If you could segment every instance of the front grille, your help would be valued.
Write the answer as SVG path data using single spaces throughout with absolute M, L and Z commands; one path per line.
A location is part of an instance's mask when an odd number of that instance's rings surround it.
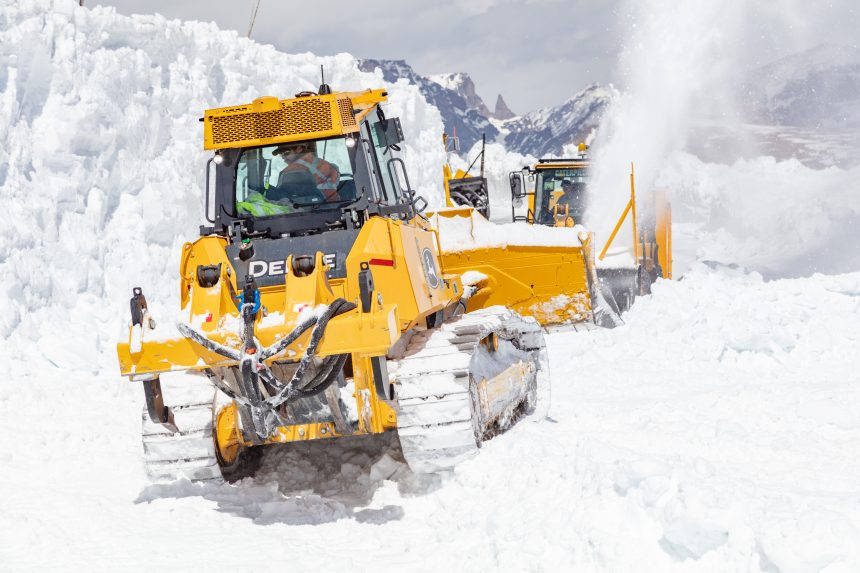
M 216 145 L 224 145 L 233 142 L 281 137 L 305 133 L 328 131 L 332 130 L 332 106 L 330 102 L 309 98 L 280 103 L 283 109 L 260 113 L 255 112 L 211 117 L 212 142 Z

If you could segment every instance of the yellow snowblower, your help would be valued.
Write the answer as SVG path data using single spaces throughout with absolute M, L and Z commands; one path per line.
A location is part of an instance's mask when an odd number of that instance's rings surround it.
M 664 190 L 656 190 L 653 194 L 653 202 L 638 211 L 633 166 L 631 165 L 629 198 L 613 230 L 597 257 L 596 270 L 602 290 L 619 313 L 629 308 L 636 296 L 650 293 L 651 284 L 659 277 L 670 279 L 672 275 L 672 249 L 671 208 Z M 570 159 L 542 159 L 536 164 L 510 174 L 512 198 L 512 219 L 534 225 L 569 228 L 582 223 L 585 218 L 591 192 L 589 188 L 590 162 L 585 143 L 578 145 L 578 156 Z M 606 259 L 622 225 L 629 219 L 632 230 L 631 247 L 620 254 L 616 248 L 614 260 Z M 522 206 L 524 198 L 527 202 L 525 215 L 517 214 L 517 208 Z M 533 189 L 527 192 L 526 179 L 534 182 Z
M 386 118 L 380 105 L 388 99 L 384 90 L 334 94 L 324 83 L 317 93 L 304 92 L 289 100 L 265 96 L 246 104 L 207 110 L 203 116 L 205 148 L 214 152 L 206 167 L 206 217 L 198 238 L 181 247 L 179 321 L 161 323 L 139 287 L 133 290 L 129 333 L 117 345 L 121 373 L 143 386 L 146 404 L 143 416 L 143 444 L 147 472 L 155 479 L 231 480 L 253 472 L 263 445 L 397 431 L 405 462 L 417 473 L 443 470 L 476 453 L 482 442 L 547 402 L 549 378 L 543 333 L 538 322 L 507 307 L 473 303 L 476 287 L 466 285 L 441 259 L 439 235 L 420 214 L 427 203 L 411 189 L 404 163 L 396 154 L 403 135 L 398 118 Z M 204 391 L 184 392 L 183 385 L 201 387 Z

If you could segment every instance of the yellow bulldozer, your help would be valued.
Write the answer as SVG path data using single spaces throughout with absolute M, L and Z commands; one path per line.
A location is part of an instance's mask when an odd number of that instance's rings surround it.
M 487 180 L 485 174 L 486 135 L 482 135 L 481 144 L 481 150 L 465 171 L 461 169 L 453 172 L 448 162 L 443 167 L 443 182 L 446 208 L 452 208 L 464 207 L 473 209 L 486 219 L 490 220 L 490 203 Z M 443 134 L 443 146 L 446 153 L 459 151 L 459 140 L 456 135 L 450 136 Z M 472 175 L 471 171 L 480 159 L 479 175 Z
M 466 304 L 470 311 L 493 305 L 507 306 L 522 315 L 534 317 L 542 326 L 552 329 L 559 327 L 587 328 L 594 323 L 609 326 L 620 324 L 620 320 L 597 289 L 592 235 L 581 230 L 576 233 L 553 233 L 548 237 L 541 233 L 522 233 L 522 227 L 489 222 L 489 196 L 484 166 L 485 142 L 483 136 L 481 149 L 467 169 L 454 172 L 447 162 L 443 167 L 443 188 L 446 207 L 428 214 L 431 225 L 440 232 L 442 264 L 445 268 L 461 276 L 475 291 Z M 442 136 L 446 152 L 459 151 L 455 136 Z M 480 159 L 479 176 L 469 175 Z
M 203 117 L 205 148 L 214 152 L 206 166 L 206 218 L 199 237 L 183 245 L 179 271 L 180 305 L 178 322 L 155 320 L 158 313 L 138 287 L 132 292 L 130 327 L 117 347 L 121 373 L 143 387 L 146 405 L 143 415 L 143 444 L 146 470 L 153 479 L 232 480 L 254 472 L 264 445 L 397 431 L 405 462 L 417 473 L 443 470 L 476 453 L 482 441 L 548 403 L 549 375 L 543 331 L 535 319 L 481 297 L 477 286 L 466 284 L 442 257 L 439 234 L 421 214 L 427 203 L 411 189 L 404 162 L 397 154 L 403 135 L 398 118 L 386 118 L 381 105 L 388 99 L 385 90 L 338 93 L 323 84 L 317 93 L 304 92 L 289 100 L 265 96 L 246 104 L 207 110 Z

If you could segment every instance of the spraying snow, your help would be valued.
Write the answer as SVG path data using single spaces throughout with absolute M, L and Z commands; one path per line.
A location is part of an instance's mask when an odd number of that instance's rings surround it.
M 739 125 L 735 102 L 745 70 L 747 53 L 741 51 L 749 14 L 757 8 L 749 2 L 722 3 L 713 1 L 683 4 L 656 0 L 632 3 L 626 10 L 630 35 L 619 66 L 626 89 L 612 104 L 596 141 L 592 201 L 586 226 L 606 238 L 629 196 L 630 162 L 635 162 L 638 203 L 647 205 L 654 187 L 667 188 L 674 207 L 676 270 L 682 272 L 694 259 L 709 258 L 742 264 L 770 276 L 801 276 L 816 272 L 845 272 L 860 268 L 860 240 L 855 236 L 860 207 L 856 169 L 811 169 L 792 159 L 779 161 L 763 156 L 727 164 L 706 163 L 685 152 L 692 127 L 706 125 Z M 794 11 L 787 6 L 784 14 L 771 13 L 771 17 L 789 20 Z M 630 242 L 629 225 L 619 235 L 620 240 Z M 752 145 L 739 134 L 735 145 Z

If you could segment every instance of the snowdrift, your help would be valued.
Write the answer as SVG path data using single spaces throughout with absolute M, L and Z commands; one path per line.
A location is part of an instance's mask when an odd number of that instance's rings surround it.
M 713 260 L 739 264 L 761 273 L 767 278 L 801 277 L 817 273 L 842 273 L 860 270 L 860 168 L 845 170 L 834 167 L 818 170 L 808 168 L 795 159 L 778 161 L 770 157 L 763 157 L 726 164 L 705 163 L 690 154 L 676 153 L 668 159 L 655 184 L 671 190 L 674 209 L 676 258 L 682 271 L 694 260 Z
M 73 0 L 4 2 L 0 14 L 0 156 L 0 196 L 7 213 L 7 227 L 0 237 L 0 337 L 39 341 L 39 346 L 21 345 L 26 356 L 48 359 L 60 367 L 97 369 L 97 349 L 110 346 L 127 312 L 124 302 L 132 286 L 141 286 L 157 306 L 174 309 L 179 246 L 194 235 L 202 213 L 204 155 L 199 117 L 206 108 L 253 100 L 262 95 L 285 97 L 318 87 L 320 63 L 334 89 L 353 90 L 381 87 L 381 76 L 359 71 L 353 56 L 315 57 L 312 53 L 289 55 L 218 29 L 213 23 L 171 21 L 159 16 L 123 16 L 108 8 L 81 9 Z M 441 121 L 438 111 L 427 104 L 416 88 L 401 81 L 392 87 L 388 115 L 401 117 L 409 140 L 403 151 L 413 184 L 433 205 L 441 202 Z M 62 340 L 73 340 L 80 351 L 62 353 Z M 115 358 L 108 356 L 106 366 L 115 368 Z

